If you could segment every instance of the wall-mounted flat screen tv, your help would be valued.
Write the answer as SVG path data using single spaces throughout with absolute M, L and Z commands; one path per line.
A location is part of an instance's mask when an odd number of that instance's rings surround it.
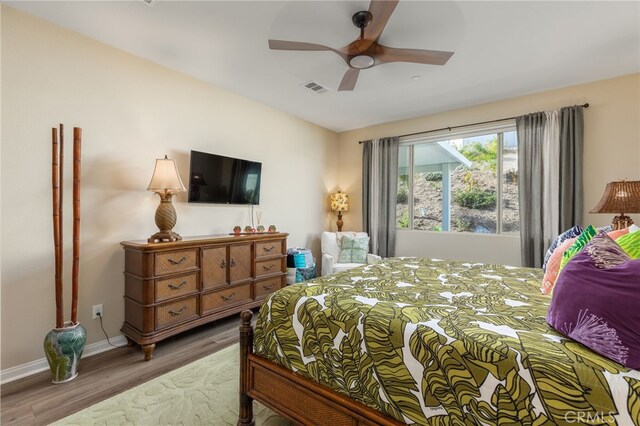
M 190 159 L 190 174 L 188 194 L 188 202 L 195 203 L 240 204 L 249 204 L 258 205 L 260 199 L 261 163 L 191 150 Z

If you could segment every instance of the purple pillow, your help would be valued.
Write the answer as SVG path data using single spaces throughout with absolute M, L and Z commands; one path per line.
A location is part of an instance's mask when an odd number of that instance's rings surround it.
M 577 237 L 585 230 L 578 225 L 577 225 L 560 234 L 551 244 L 546 252 L 542 267 L 542 268 L 546 273 L 546 266 L 552 255 L 554 250 L 559 246 L 566 240 Z
M 606 357 L 633 369 L 640 369 L 640 260 L 631 260 L 617 244 L 603 232 L 593 238 L 564 268 L 555 285 L 553 296 L 547 316 L 547 321 L 554 329 Z

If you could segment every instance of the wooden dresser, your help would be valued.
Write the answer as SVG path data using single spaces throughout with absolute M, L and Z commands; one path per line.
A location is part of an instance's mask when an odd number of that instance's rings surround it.
M 129 345 L 140 344 L 144 352 L 145 360 L 151 359 L 156 342 L 189 329 L 260 305 L 267 295 L 285 286 L 286 282 L 286 233 L 262 233 L 253 235 L 191 237 L 172 243 L 148 243 L 144 241 L 126 241 L 121 243 L 125 251 L 125 320 L 121 331 L 125 334 Z

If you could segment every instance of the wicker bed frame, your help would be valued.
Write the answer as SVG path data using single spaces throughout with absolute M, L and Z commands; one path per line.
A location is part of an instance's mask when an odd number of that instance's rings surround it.
M 284 417 L 302 425 L 330 425 L 334 426 L 351 425 L 373 425 L 396 426 L 404 424 L 388 416 L 284 368 L 253 353 L 253 329 L 251 322 L 253 315 L 251 310 L 241 312 L 240 339 L 240 405 L 238 426 L 253 426 L 253 400 L 258 401 Z

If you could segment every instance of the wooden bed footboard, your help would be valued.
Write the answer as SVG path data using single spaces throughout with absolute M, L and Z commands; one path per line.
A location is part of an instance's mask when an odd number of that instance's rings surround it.
M 253 315 L 251 310 L 241 312 L 240 339 L 240 362 L 239 413 L 238 426 L 253 426 L 253 400 L 258 401 L 284 417 L 302 425 L 327 425 L 338 426 L 373 425 L 396 426 L 404 424 L 386 415 L 284 368 L 253 353 L 253 329 L 251 322 Z

